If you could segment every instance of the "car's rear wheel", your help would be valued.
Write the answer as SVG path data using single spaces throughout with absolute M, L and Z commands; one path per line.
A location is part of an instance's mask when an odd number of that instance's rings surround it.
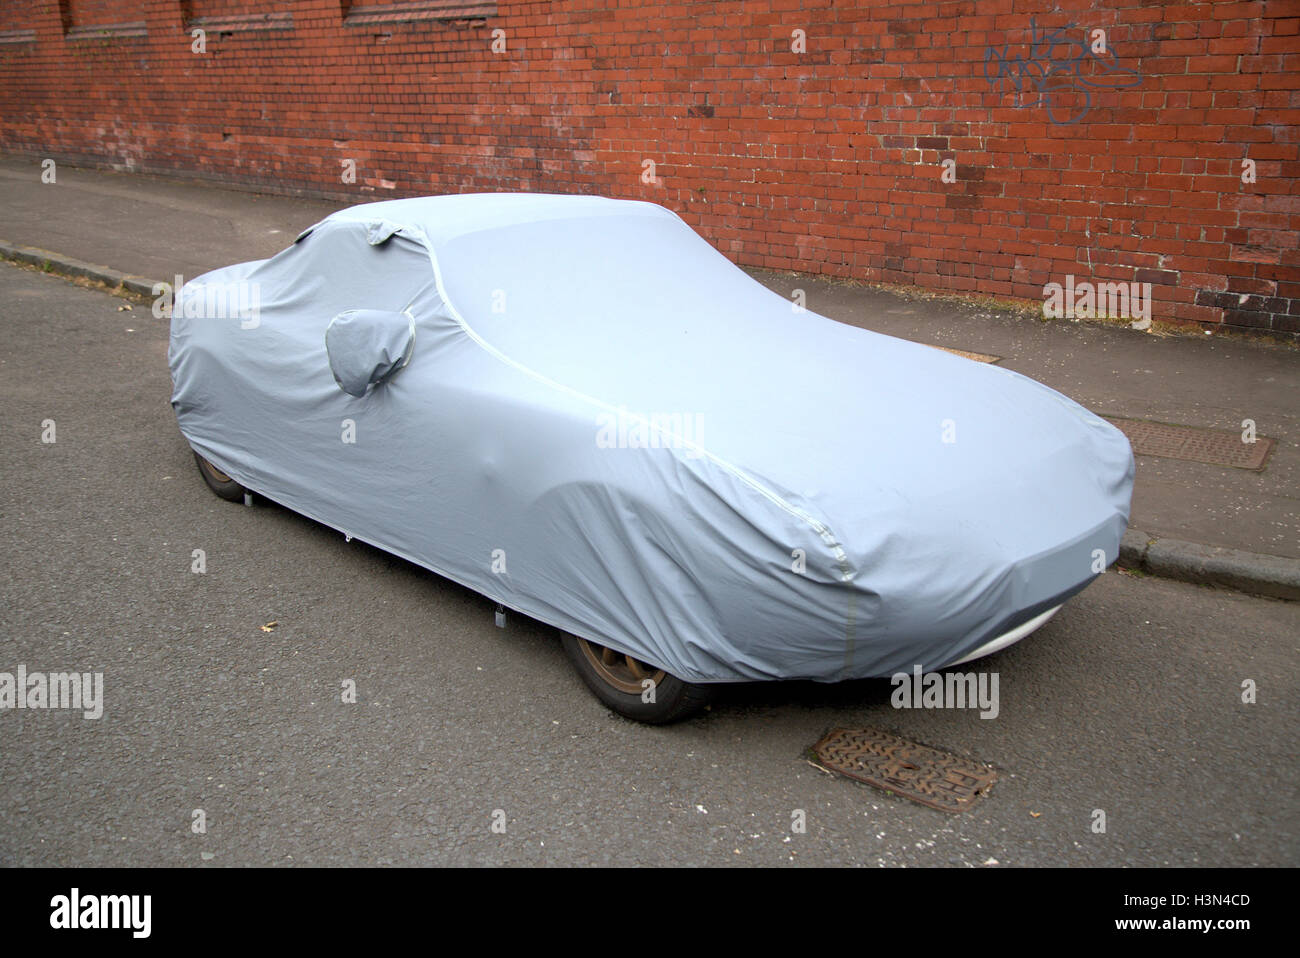
M 705 707 L 713 699 L 711 686 L 688 683 L 628 655 L 567 633 L 562 633 L 562 641 L 567 655 L 584 682 L 601 701 L 614 711 L 628 718 L 651 724 L 666 724 L 688 717 Z
M 242 501 L 246 491 L 244 487 L 217 468 L 195 451 L 195 457 L 198 468 L 206 484 L 215 494 L 225 500 L 237 502 Z

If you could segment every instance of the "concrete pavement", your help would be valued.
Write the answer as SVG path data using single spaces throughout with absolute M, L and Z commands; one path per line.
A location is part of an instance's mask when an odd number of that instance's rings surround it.
M 997 356 L 1001 363 L 1055 388 L 1102 415 L 1225 430 L 1240 430 L 1243 419 L 1254 420 L 1259 434 L 1278 442 L 1262 472 L 1140 455 L 1131 526 L 1120 563 L 1148 573 L 1291 599 L 1300 598 L 1300 351 L 1290 347 L 1212 337 L 1160 336 L 1103 324 L 1039 321 L 1020 312 L 968 301 L 920 296 L 792 274 L 751 271 L 757 280 L 786 296 L 803 288 L 809 309 L 840 321 L 920 342 Z M 0 256 L 147 297 L 155 282 L 191 278 L 218 266 L 275 255 L 303 229 L 344 204 L 239 192 L 204 183 L 58 167 L 54 184 L 42 183 L 40 162 L 30 158 L 0 157 Z M 378 198 L 359 191 L 357 203 Z

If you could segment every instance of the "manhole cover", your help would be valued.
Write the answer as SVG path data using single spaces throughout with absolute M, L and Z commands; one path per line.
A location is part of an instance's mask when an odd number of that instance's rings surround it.
M 1275 442 L 1272 438 L 1257 436 L 1254 442 L 1243 442 L 1241 432 L 1204 429 L 1133 419 L 1104 417 L 1128 436 L 1135 454 L 1178 459 L 1251 470 L 1262 470 Z
M 977 362 L 986 363 L 996 363 L 1000 361 L 1000 357 L 993 355 L 985 354 L 930 344 L 926 344 L 936 348 Z
M 988 766 L 875 729 L 867 728 L 853 729 L 835 728 L 813 746 L 812 752 L 827 769 L 933 808 L 956 813 L 970 807 L 996 780 L 996 772 Z

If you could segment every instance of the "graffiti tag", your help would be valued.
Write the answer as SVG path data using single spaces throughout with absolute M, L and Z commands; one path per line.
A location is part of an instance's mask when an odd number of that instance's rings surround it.
M 1006 90 L 1005 79 L 1016 92 L 1020 106 L 1033 105 L 1045 107 L 1052 124 L 1069 125 L 1079 122 L 1092 108 L 1092 89 L 1120 89 L 1139 85 L 1143 78 L 1134 70 L 1120 66 L 1114 52 L 1102 44 L 1100 50 L 1081 39 L 1070 39 L 1065 34 L 1076 27 L 1073 23 L 1049 32 L 1038 28 L 1031 18 L 1031 32 L 1026 54 L 1015 56 L 1010 55 L 1011 44 L 1004 44 L 999 51 L 993 44 L 985 48 L 984 73 L 987 82 L 1001 91 Z

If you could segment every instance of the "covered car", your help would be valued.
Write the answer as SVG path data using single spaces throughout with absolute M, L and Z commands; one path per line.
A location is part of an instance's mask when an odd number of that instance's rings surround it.
M 369 203 L 332 214 L 272 259 L 222 268 L 188 283 L 176 294 L 169 355 L 178 423 L 212 488 L 235 499 L 248 489 L 560 629 L 583 678 L 611 707 L 651 722 L 677 718 L 700 705 L 711 683 L 780 679 L 832 681 L 942 668 L 987 653 L 1027 634 L 1117 557 L 1129 510 L 1135 463 L 1123 433 L 1064 396 L 1016 372 L 826 319 L 769 290 L 727 260 L 674 214 L 655 204 L 584 196 L 479 193 Z

